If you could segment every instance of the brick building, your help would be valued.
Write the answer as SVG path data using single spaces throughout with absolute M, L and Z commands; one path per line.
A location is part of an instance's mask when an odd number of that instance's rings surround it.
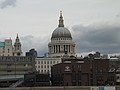
M 51 73 L 51 77 L 52 85 L 55 86 L 93 86 L 104 85 L 111 84 L 109 85 L 114 85 L 115 79 L 115 74 L 113 72 L 109 72 L 109 59 L 100 59 L 90 58 L 86 58 L 82 59 L 74 57 L 67 57 L 62 59 L 62 63 L 54 65 L 52 68 Z

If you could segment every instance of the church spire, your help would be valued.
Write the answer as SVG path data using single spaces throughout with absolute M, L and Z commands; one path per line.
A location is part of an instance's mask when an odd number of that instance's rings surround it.
M 16 41 L 18 44 L 19 41 L 19 37 L 17 33 Z
M 63 24 L 64 19 L 63 21 L 62 11 L 60 11 L 60 16 L 59 23 L 58 27 L 64 27 L 64 22 Z
M 18 33 L 16 38 L 20 38 L 18 36 Z
M 16 56 L 20 56 L 22 54 L 21 45 L 18 34 L 17 35 L 14 45 L 14 51 L 13 55 Z

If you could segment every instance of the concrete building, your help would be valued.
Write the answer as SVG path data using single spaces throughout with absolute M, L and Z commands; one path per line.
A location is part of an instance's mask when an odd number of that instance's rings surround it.
M 12 76 L 13 75 L 14 76 L 19 75 L 23 75 L 28 72 L 35 71 L 35 58 L 33 57 L 17 56 L 16 57 L 14 56 L 0 56 L 0 76 L 6 76 L 7 75 Z
M 36 61 L 36 70 L 40 72 L 41 73 L 51 73 L 51 66 L 52 66 L 61 62 L 61 56 L 62 58 L 65 52 L 66 51 L 67 51 L 69 56 L 75 56 L 75 44 L 72 40 L 72 36 L 70 32 L 67 28 L 64 27 L 64 22 L 63 22 L 64 20 L 63 19 L 62 12 L 60 12 L 59 24 L 57 28 L 53 31 L 51 38 L 51 42 L 48 43 L 48 57 L 37 57 L 35 61 Z
M 5 39 L 5 41 L 4 42 L 0 42 L 0 56 L 21 56 L 22 54 L 21 45 L 18 35 L 17 36 L 13 47 L 12 42 L 12 40 L 10 39 Z
M 0 87 L 15 87 L 22 83 L 23 83 L 24 79 L 24 74 L 26 74 L 26 73 L 35 71 L 35 58 L 33 57 L 17 56 L 0 56 Z

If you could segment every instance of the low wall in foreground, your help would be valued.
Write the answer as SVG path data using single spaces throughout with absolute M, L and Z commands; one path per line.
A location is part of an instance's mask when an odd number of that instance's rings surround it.
M 64 87 L 24 87 L 10 88 L 0 88 L 0 90 L 90 90 L 90 87 L 88 86 L 77 86 L 79 87 L 75 86 L 77 87 L 71 86 L 66 86 Z
M 100 87 L 93 86 L 95 87 L 91 86 L 66 86 L 64 87 L 24 87 L 10 88 L 0 88 L 0 90 L 109 90 L 107 89 L 111 90 L 120 90 L 120 86 L 113 87 L 109 86 L 103 88 L 105 89 L 100 88 L 102 89 L 97 89 Z M 112 88 L 113 88 L 114 89 L 112 89 Z

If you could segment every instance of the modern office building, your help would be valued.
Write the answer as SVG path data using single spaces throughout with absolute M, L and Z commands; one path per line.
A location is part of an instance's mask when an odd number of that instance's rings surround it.
M 30 49 L 29 52 L 26 52 L 26 56 L 32 56 L 37 57 L 37 51 L 34 49 Z

